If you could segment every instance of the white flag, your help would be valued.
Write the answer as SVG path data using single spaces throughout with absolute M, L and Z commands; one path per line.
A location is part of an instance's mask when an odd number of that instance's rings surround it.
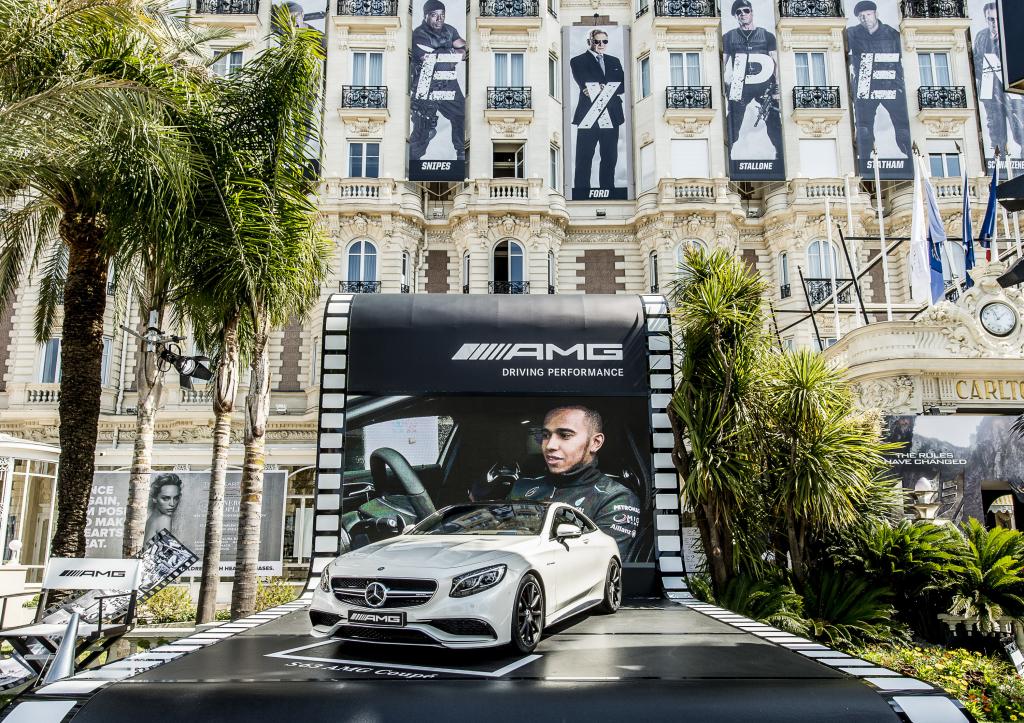
M 915 172 L 913 186 L 912 217 L 910 248 L 908 256 L 909 274 L 911 285 L 911 299 L 919 303 L 931 303 L 930 273 L 928 247 L 928 229 L 922 191 L 922 174 L 919 165 L 921 160 L 916 153 L 913 156 Z

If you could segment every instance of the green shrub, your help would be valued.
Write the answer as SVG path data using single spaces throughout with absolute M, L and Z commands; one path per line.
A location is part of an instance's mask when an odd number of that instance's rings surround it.
M 730 579 L 718 599 L 719 605 L 749 618 L 795 634 L 807 634 L 807 625 L 802 616 L 803 602 L 801 596 L 797 594 L 787 580 L 780 576 L 776 578 L 761 579 L 745 574 L 740 574 Z
M 152 624 L 184 622 L 195 620 L 197 608 L 193 603 L 187 586 L 173 585 L 162 589 L 156 593 L 140 606 L 138 616 L 142 620 Z
M 854 651 L 860 656 L 877 664 L 936 685 L 961 701 L 979 721 L 1024 721 L 1024 679 L 1018 676 L 1012 665 L 1000 659 L 961 649 L 947 649 L 937 646 L 905 646 L 873 645 Z
M 1001 528 L 986 530 L 982 524 L 971 518 L 965 526 L 966 545 L 962 559 L 962 568 L 950 612 L 955 615 L 978 619 L 981 632 L 990 632 L 998 629 L 998 618 L 1005 615 L 1017 618 L 1024 617 L 1024 558 L 1022 554 L 1022 538 L 1019 532 Z
M 297 590 L 283 578 L 260 578 L 257 582 L 257 588 L 255 608 L 257 612 L 293 601 L 298 595 Z
M 34 609 L 38 607 L 40 600 L 40 594 L 36 594 L 24 602 L 22 603 L 22 607 L 29 609 Z
M 906 638 L 906 631 L 892 620 L 893 609 L 888 601 L 890 594 L 889 588 L 879 587 L 867 581 L 826 569 L 818 574 L 803 588 L 804 616 L 810 632 L 815 637 L 833 646 L 844 647 L 862 641 L 879 641 Z
M 223 609 L 221 610 L 215 610 L 215 621 L 231 621 L 231 614 L 229 609 Z

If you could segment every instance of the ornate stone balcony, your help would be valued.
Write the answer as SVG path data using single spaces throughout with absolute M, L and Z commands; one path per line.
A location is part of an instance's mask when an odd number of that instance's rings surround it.
M 563 195 L 548 188 L 544 179 L 533 177 L 529 178 L 485 178 L 468 181 L 455 198 L 449 218 L 467 214 L 517 212 L 552 214 L 568 218 Z
M 666 108 L 663 119 L 671 125 L 676 133 L 689 137 L 702 136 L 707 132 L 716 114 L 712 107 L 712 88 L 708 86 L 668 86 L 666 90 Z
M 336 27 L 353 29 L 374 30 L 394 29 L 400 27 L 401 23 L 398 11 L 398 0 L 338 0 L 333 21 Z
M 332 177 L 323 179 L 319 189 L 319 206 L 324 213 L 353 212 L 378 212 L 397 213 L 416 216 L 422 218 L 423 214 L 422 203 L 419 195 L 413 188 L 389 178 L 372 178 Z

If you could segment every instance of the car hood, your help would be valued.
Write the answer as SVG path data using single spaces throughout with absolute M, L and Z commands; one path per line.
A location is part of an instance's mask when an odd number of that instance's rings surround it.
M 372 544 L 341 556 L 337 561 L 341 564 L 366 564 L 429 568 L 457 568 L 465 566 L 483 564 L 510 554 L 522 554 L 536 543 L 534 536 L 509 536 L 505 535 L 483 536 L 448 535 L 443 536 L 423 535 L 405 535 Z

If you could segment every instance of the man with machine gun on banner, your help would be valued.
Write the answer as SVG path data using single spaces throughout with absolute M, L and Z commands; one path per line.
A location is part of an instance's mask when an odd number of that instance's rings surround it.
M 782 158 L 782 128 L 779 107 L 779 91 L 776 37 L 771 32 L 754 24 L 752 0 L 735 0 L 732 5 L 732 15 L 736 18 L 737 26 L 723 35 L 724 75 L 728 108 L 728 122 L 730 138 L 731 175 L 738 178 L 767 179 L 784 177 Z M 756 113 L 752 113 L 754 122 L 744 122 L 751 103 L 756 103 Z M 767 139 L 758 130 L 762 121 L 766 124 Z

